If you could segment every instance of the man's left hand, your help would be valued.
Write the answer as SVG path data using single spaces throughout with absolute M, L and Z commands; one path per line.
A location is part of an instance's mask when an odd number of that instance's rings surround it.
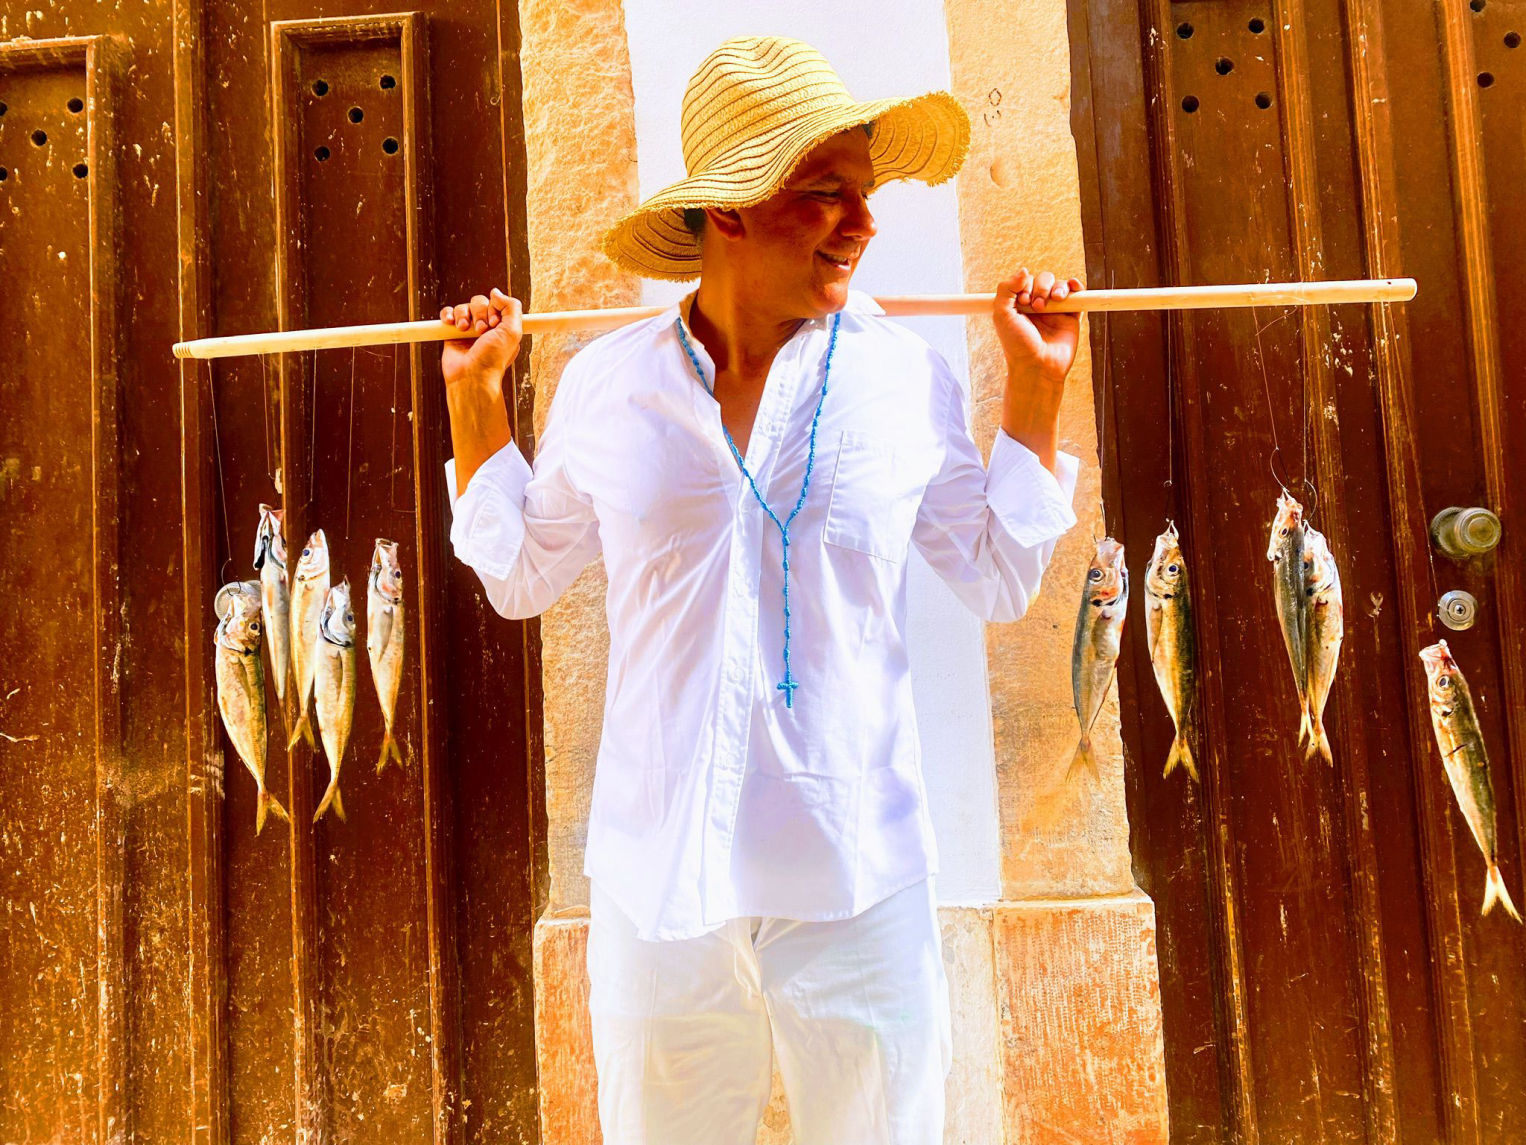
M 1059 283 L 1051 272 L 1032 273 L 1025 267 L 998 286 L 993 313 L 996 331 L 1002 346 L 1007 366 L 1002 425 L 1007 434 L 1033 451 L 1047 468 L 1054 469 L 1057 444 L 1059 411 L 1066 376 L 1075 357 L 1079 334 L 1079 315 L 1074 313 L 1042 313 L 1051 300 L 1058 301 L 1084 288 L 1075 277 Z M 1019 305 L 1037 313 L 1019 312 Z

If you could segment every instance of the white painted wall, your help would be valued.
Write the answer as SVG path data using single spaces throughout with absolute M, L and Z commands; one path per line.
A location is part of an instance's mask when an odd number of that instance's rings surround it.
M 857 100 L 917 94 L 950 86 L 947 34 L 941 0 L 881 0 L 866 20 L 866 6 L 811 3 L 800 0 L 757 0 L 743 5 L 701 0 L 624 0 L 633 81 L 641 197 L 685 176 L 679 132 L 680 106 L 688 80 L 705 56 L 723 40 L 739 35 L 784 35 L 810 42 L 831 61 Z M 914 551 L 909 588 L 909 643 L 928 794 L 940 852 L 939 899 L 945 905 L 989 902 L 999 897 L 999 850 L 994 758 L 982 623 L 964 608 Z M 956 293 L 963 290 L 956 199 L 952 182 L 935 188 L 904 181 L 886 185 L 871 201 L 879 229 L 855 276 L 854 287 L 872 293 Z M 969 391 L 964 319 L 903 319 L 943 354 Z M 648 281 L 643 295 L 649 305 L 674 301 L 692 287 L 686 284 Z

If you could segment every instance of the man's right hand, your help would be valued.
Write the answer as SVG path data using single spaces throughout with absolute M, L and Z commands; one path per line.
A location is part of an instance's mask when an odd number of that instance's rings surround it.
M 522 308 L 520 302 L 494 287 L 490 296 L 476 295 L 470 302 L 442 308 L 440 316 L 443 322 L 462 332 L 462 338 L 444 342 L 442 354 L 442 370 L 448 393 L 454 391 L 459 384 L 487 383 L 500 388 L 503 374 L 516 357 L 522 335 Z
M 457 494 L 463 493 L 479 466 L 513 440 L 501 388 L 504 374 L 517 355 L 522 333 L 522 309 L 519 301 L 494 288 L 489 296 L 476 295 L 469 303 L 441 308 L 441 320 L 461 332 L 461 337 L 443 342 L 442 365 L 456 470 Z

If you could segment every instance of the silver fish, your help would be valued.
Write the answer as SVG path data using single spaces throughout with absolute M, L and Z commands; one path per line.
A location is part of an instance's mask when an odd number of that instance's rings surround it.
M 291 621 L 291 654 L 294 680 L 297 688 L 298 720 L 289 737 L 288 750 L 294 747 L 299 737 L 306 739 L 310 747 L 316 748 L 309 713 L 309 704 L 313 686 L 315 655 L 322 612 L 330 587 L 329 553 L 323 529 L 319 529 L 311 535 L 295 569 L 290 599 Z
M 1187 568 L 1174 524 L 1170 523 L 1156 539 L 1154 550 L 1146 571 L 1145 588 L 1147 638 L 1152 667 L 1160 691 L 1173 720 L 1176 733 L 1162 774 L 1167 777 L 1180 764 L 1194 781 L 1200 779 L 1190 745 L 1196 727 L 1196 649 Z
M 1454 796 L 1487 865 L 1486 884 L 1481 914 L 1487 914 L 1498 901 L 1510 916 L 1520 922 L 1522 917 L 1509 896 L 1498 865 L 1495 807 L 1487 753 L 1467 683 L 1444 640 L 1425 648 L 1419 654 L 1427 674 L 1430 713 L 1436 741 Z
M 1080 727 L 1081 737 L 1068 774 L 1072 776 L 1083 762 L 1095 777 L 1099 773 L 1090 738 L 1090 732 L 1105 699 L 1118 657 L 1128 598 L 1128 578 L 1123 546 L 1111 537 L 1096 541 L 1096 553 L 1088 570 L 1076 626 L 1072 659 L 1073 700 Z
M 1305 743 L 1308 724 L 1307 715 L 1308 677 L 1308 640 L 1303 559 L 1305 534 L 1301 505 L 1284 490 L 1278 500 L 1267 555 L 1273 566 L 1274 597 L 1280 626 L 1293 671 L 1300 707 L 1299 744 Z
M 322 613 L 319 639 L 315 651 L 314 704 L 330 772 L 330 781 L 313 818 L 315 823 L 331 806 L 342 822 L 346 818 L 338 785 L 342 762 L 352 726 L 356 683 L 355 621 L 349 585 L 347 579 L 330 589 Z
M 284 510 L 260 504 L 260 522 L 255 549 L 254 567 L 258 573 L 265 635 L 271 663 L 271 671 L 283 721 L 289 733 L 289 719 L 286 709 L 286 699 L 291 670 L 290 592 L 287 567 L 287 554 L 284 537 Z
M 376 770 L 379 774 L 391 758 L 403 762 L 395 741 L 393 731 L 394 714 L 404 659 L 404 621 L 403 578 L 398 559 L 396 542 L 377 538 L 368 581 L 367 604 L 367 651 L 373 679 L 384 718 L 385 734 Z
M 1306 527 L 1303 557 L 1307 680 L 1303 737 L 1306 744 L 1306 760 L 1318 755 L 1333 765 L 1333 756 L 1322 718 L 1336 671 L 1344 632 L 1343 599 L 1338 569 L 1324 536 L 1313 527 Z
M 257 784 L 256 834 L 260 833 L 271 810 L 281 819 L 290 822 L 286 809 L 267 791 L 264 778 L 267 759 L 266 714 L 263 663 L 261 657 L 262 631 L 260 590 L 257 582 L 231 582 L 220 590 L 213 605 L 219 619 L 215 640 L 215 670 L 219 711 L 230 741 Z

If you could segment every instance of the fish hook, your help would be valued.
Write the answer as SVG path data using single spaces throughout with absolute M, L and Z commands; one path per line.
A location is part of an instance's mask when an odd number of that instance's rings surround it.
M 1269 457 L 1269 470 L 1274 481 L 1278 484 L 1280 489 L 1283 494 L 1289 494 L 1289 489 L 1287 484 L 1276 471 L 1276 460 L 1280 452 L 1280 445 L 1274 444 L 1273 450 Z

